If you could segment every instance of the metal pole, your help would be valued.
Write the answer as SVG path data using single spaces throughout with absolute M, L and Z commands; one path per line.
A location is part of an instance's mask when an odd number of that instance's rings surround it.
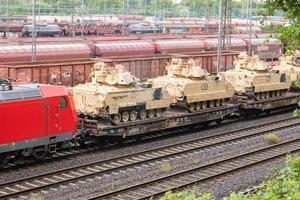
M 83 8 L 84 10 L 83 6 L 84 8 L 84 0 L 82 0 L 81 3 L 81 36 L 85 35 L 84 34 L 84 29 L 83 25 L 84 27 L 84 21 L 83 23 L 84 19 Z
M 156 34 L 156 28 L 157 20 L 156 22 L 157 14 L 157 0 L 155 0 L 154 4 L 155 3 L 154 7 L 155 5 L 155 10 L 154 23 L 154 34 Z
M 38 10 L 39 22 L 41 21 L 40 6 L 40 4 L 38 4 Z
M 195 13 L 193 12 L 195 11 L 194 8 L 195 4 L 194 6 L 194 0 L 192 2 L 192 17 L 195 17 Z
M 217 61 L 217 74 L 219 74 L 221 68 L 222 62 L 222 45 L 223 25 L 224 21 L 223 23 L 223 14 L 224 14 L 223 12 L 224 0 L 220 0 L 219 3 L 220 1 L 219 10 L 219 33 L 218 44 Z
M 58 3 L 57 11 L 57 15 L 60 16 L 59 12 L 60 14 L 60 1 L 58 0 L 57 5 Z
M 248 18 L 249 25 L 248 23 L 249 27 L 249 39 L 248 54 L 250 56 L 252 56 L 252 0 L 248 0 L 248 6 L 249 6 L 248 8 L 249 12 L 248 16 L 249 20 Z
M 5 37 L 8 38 L 9 38 L 9 5 L 8 0 L 6 0 L 6 24 Z
M 208 28 L 209 24 L 209 0 L 206 0 L 205 5 L 206 12 L 204 13 L 206 14 L 205 21 L 206 33 L 208 33 L 209 27 Z
M 32 62 L 36 62 L 36 55 L 37 51 L 36 36 L 37 33 L 36 28 L 36 15 L 35 11 L 36 5 L 36 0 L 32 0 L 32 20 L 33 24 L 32 37 Z
M 74 1 L 75 0 L 72 0 L 72 8 L 71 12 L 72 10 L 71 17 L 71 21 L 72 35 L 74 38 L 75 34 L 74 19 L 75 8 Z
M 104 3 L 104 21 L 106 21 L 107 7 L 107 1 L 105 0 Z
M 122 33 L 124 36 L 125 32 L 125 26 L 124 28 L 125 24 L 125 12 L 126 0 L 123 0 L 123 6 L 122 21 Z
M 52 17 L 52 0 L 50 0 L 50 14 Z
M 146 14 L 147 10 L 147 0 L 145 0 L 144 3 L 144 16 L 146 19 L 146 15 L 147 13 Z

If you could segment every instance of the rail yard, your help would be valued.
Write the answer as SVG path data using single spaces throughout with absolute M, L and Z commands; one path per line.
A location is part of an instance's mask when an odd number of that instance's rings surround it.
M 202 199 L 201 195 L 208 195 L 210 199 L 231 199 L 234 192 L 237 196 L 233 199 L 243 199 L 242 195 L 263 195 L 256 190 L 266 187 L 275 170 L 284 170 L 287 155 L 298 159 L 300 150 L 300 121 L 298 108 L 300 99 L 300 62 L 299 41 L 286 33 L 295 25 L 288 15 L 273 12 L 274 16 L 260 16 L 260 7 L 266 6 L 265 1 L 251 1 L 220 0 L 215 2 L 188 0 L 177 1 L 169 0 L 124 0 L 120 1 L 56 0 L 9 1 L 5 0 L 0 8 L 0 199 L 52 199 L 59 200 L 78 199 L 82 200 L 107 199 L 158 199 L 171 200 L 170 192 L 181 199 Z M 186 193 L 198 194 L 200 198 L 179 196 Z

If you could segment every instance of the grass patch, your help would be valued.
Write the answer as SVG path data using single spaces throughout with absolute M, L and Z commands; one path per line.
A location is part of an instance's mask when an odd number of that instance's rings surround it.
M 40 194 L 31 194 L 29 199 L 32 200 L 44 200 L 44 197 Z
M 264 137 L 265 140 L 271 143 L 275 144 L 280 142 L 281 140 L 281 139 L 278 135 L 274 133 L 271 133 L 265 136 Z
M 199 193 L 193 190 L 194 191 L 186 191 L 175 193 L 174 193 L 170 191 L 166 192 L 164 196 L 159 199 L 160 200 L 214 200 L 214 197 L 210 193 L 204 194 Z
M 273 177 L 269 179 L 262 183 L 254 193 L 245 193 L 247 194 L 239 193 L 231 193 L 228 197 L 224 197 L 223 200 L 300 200 L 300 157 L 295 157 L 288 155 L 286 159 L 286 168 L 282 169 L 277 168 L 273 173 Z M 174 193 L 170 191 L 166 192 L 164 196 L 159 199 L 161 200 L 215 200 L 218 198 L 214 198 L 214 196 L 208 193 L 201 194 L 195 190 L 190 191 L 185 191 Z
M 295 117 L 299 117 L 300 115 L 300 109 L 295 109 L 293 113 L 294 118 Z M 299 102 L 298 105 L 300 106 Z
M 164 172 L 168 173 L 172 171 L 173 169 L 170 163 L 163 163 L 160 167 L 161 171 Z
M 193 162 L 194 164 L 198 164 L 200 161 L 198 159 L 194 159 Z

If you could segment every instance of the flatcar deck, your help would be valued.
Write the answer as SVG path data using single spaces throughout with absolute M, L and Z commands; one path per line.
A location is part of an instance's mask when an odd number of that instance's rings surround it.
M 246 110 L 260 110 L 262 111 L 271 109 L 275 109 L 281 107 L 295 105 L 297 105 L 300 99 L 300 92 L 289 92 L 284 96 L 279 97 L 264 99 L 256 101 L 249 101 L 247 100 L 243 101 L 239 101 L 240 103 L 240 108 Z
M 142 134 L 149 132 L 157 131 L 171 128 L 208 122 L 219 120 L 221 120 L 226 116 L 238 111 L 239 106 L 234 104 L 233 105 L 229 105 L 215 108 L 207 109 L 199 112 L 189 113 L 185 111 L 171 110 L 166 112 L 160 117 L 133 122 L 124 124 L 116 125 L 111 125 L 97 120 L 93 120 L 81 118 L 79 118 L 79 130 L 83 130 L 87 133 L 97 137 L 102 136 L 122 136 L 120 137 L 132 136 Z

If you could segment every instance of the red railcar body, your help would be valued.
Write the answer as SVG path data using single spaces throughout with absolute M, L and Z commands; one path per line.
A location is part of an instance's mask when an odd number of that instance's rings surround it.
M 0 90 L 0 122 L 1 126 L 0 135 L 0 157 L 2 161 L 13 155 L 18 155 L 16 154 L 27 156 L 34 155 L 38 155 L 37 152 L 54 152 L 60 143 L 69 141 L 75 137 L 77 125 L 77 117 L 76 112 L 72 98 L 68 90 L 65 86 L 56 86 L 33 84 L 26 85 L 20 85 L 8 90 Z
M 37 61 L 50 60 L 68 59 L 89 58 L 91 55 L 91 49 L 85 44 L 43 44 L 37 45 L 36 54 Z M 32 57 L 32 45 L 10 45 L 8 46 L 0 46 L 0 62 L 18 62 L 31 61 Z

